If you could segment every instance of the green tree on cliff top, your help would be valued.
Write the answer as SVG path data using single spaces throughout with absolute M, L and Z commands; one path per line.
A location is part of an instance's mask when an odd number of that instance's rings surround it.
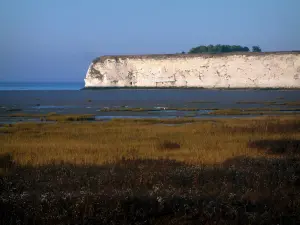
M 202 45 L 192 48 L 188 53 L 190 54 L 205 53 L 215 53 L 232 52 L 248 52 L 250 51 L 248 47 L 244 46 L 245 47 L 238 45 L 223 45 L 217 44 L 219 45 L 210 45 L 206 46 Z M 253 46 L 255 51 L 262 50 L 257 46 Z
M 260 47 L 258 46 L 253 46 L 252 48 L 252 52 L 261 52 L 262 51 Z

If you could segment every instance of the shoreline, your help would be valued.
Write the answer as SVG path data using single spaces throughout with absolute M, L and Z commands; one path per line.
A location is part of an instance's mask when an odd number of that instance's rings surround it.
M 236 90 L 300 90 L 300 88 L 295 87 L 289 88 L 271 87 L 273 88 L 266 87 L 258 88 L 254 88 L 248 87 L 250 88 L 245 87 L 237 88 L 214 88 L 196 87 L 149 87 L 145 86 L 135 87 L 130 86 L 118 87 L 114 86 L 110 87 L 106 86 L 108 87 L 84 87 L 79 90 L 99 90 L 104 89 L 102 90 L 109 89 L 132 89 L 137 90 L 154 89 L 158 90 L 162 89 L 166 89 L 166 90 L 170 89 L 175 90 L 173 89 L 184 90 L 198 90 L 196 89 L 203 90 L 229 90 L 227 91 Z

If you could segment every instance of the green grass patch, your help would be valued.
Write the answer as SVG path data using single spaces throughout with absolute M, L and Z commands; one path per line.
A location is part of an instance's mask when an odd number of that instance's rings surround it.
M 91 121 L 95 120 L 95 115 L 89 114 L 76 114 L 60 115 L 56 114 L 58 115 L 49 115 L 45 117 L 44 118 L 45 121 L 56 121 L 60 122 L 67 121 Z
M 16 113 L 9 116 L 12 117 L 31 118 L 40 118 L 42 122 L 43 121 L 78 121 L 91 120 L 95 120 L 95 115 L 89 114 L 58 114 L 54 112 L 51 112 L 47 114 L 34 114 L 20 113 Z

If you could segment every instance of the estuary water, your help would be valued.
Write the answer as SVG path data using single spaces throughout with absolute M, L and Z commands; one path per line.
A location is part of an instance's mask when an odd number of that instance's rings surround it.
M 84 82 L 63 82 L 65 83 L 59 82 L 11 82 L 0 82 L 0 90 L 14 90 L 12 91 L 21 90 L 80 90 L 83 86 L 84 88 Z
M 100 118 L 169 118 L 190 116 L 197 117 L 207 117 L 210 110 L 217 109 L 240 108 L 259 108 L 266 107 L 266 102 L 276 102 L 277 105 L 267 105 L 267 107 L 287 108 L 296 107 L 282 104 L 286 102 L 300 102 L 300 90 L 218 90 L 196 89 L 110 89 L 82 90 L 84 83 L 0 83 L 0 123 L 4 121 L 13 120 L 9 115 L 13 113 L 19 113 L 40 114 L 54 112 L 61 114 L 77 114 L 84 113 L 93 114 Z M 124 111 L 116 111 L 102 112 L 103 109 L 121 108 L 138 108 L 155 109 L 160 108 L 165 109 L 160 111 L 144 111 L 140 112 Z M 195 112 L 180 110 L 180 108 L 198 108 L 199 110 Z M 179 110 L 167 110 L 172 108 L 176 108 Z M 243 101 L 243 105 L 238 103 Z

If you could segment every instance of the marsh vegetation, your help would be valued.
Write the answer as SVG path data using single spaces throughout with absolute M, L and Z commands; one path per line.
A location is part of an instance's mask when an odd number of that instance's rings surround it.
M 49 112 L 51 113 L 43 114 L 35 114 L 23 113 L 19 113 L 11 114 L 10 117 L 29 118 L 36 118 L 41 120 L 42 121 L 85 121 L 89 120 L 90 121 L 95 120 L 95 115 L 89 114 L 58 114 L 55 112 Z
M 59 122 L 48 124 L 24 123 L 1 126 L 0 131 L 0 143 L 1 190 L 0 194 L 1 214 L 1 223 L 7 224 L 194 224 L 297 224 L 300 220 L 300 117 L 295 115 L 274 117 L 264 116 L 258 118 L 238 119 L 218 119 L 204 120 L 187 118 L 167 120 L 158 119 L 134 120 L 117 119 L 106 122 Z M 177 126 L 165 126 L 177 123 Z

